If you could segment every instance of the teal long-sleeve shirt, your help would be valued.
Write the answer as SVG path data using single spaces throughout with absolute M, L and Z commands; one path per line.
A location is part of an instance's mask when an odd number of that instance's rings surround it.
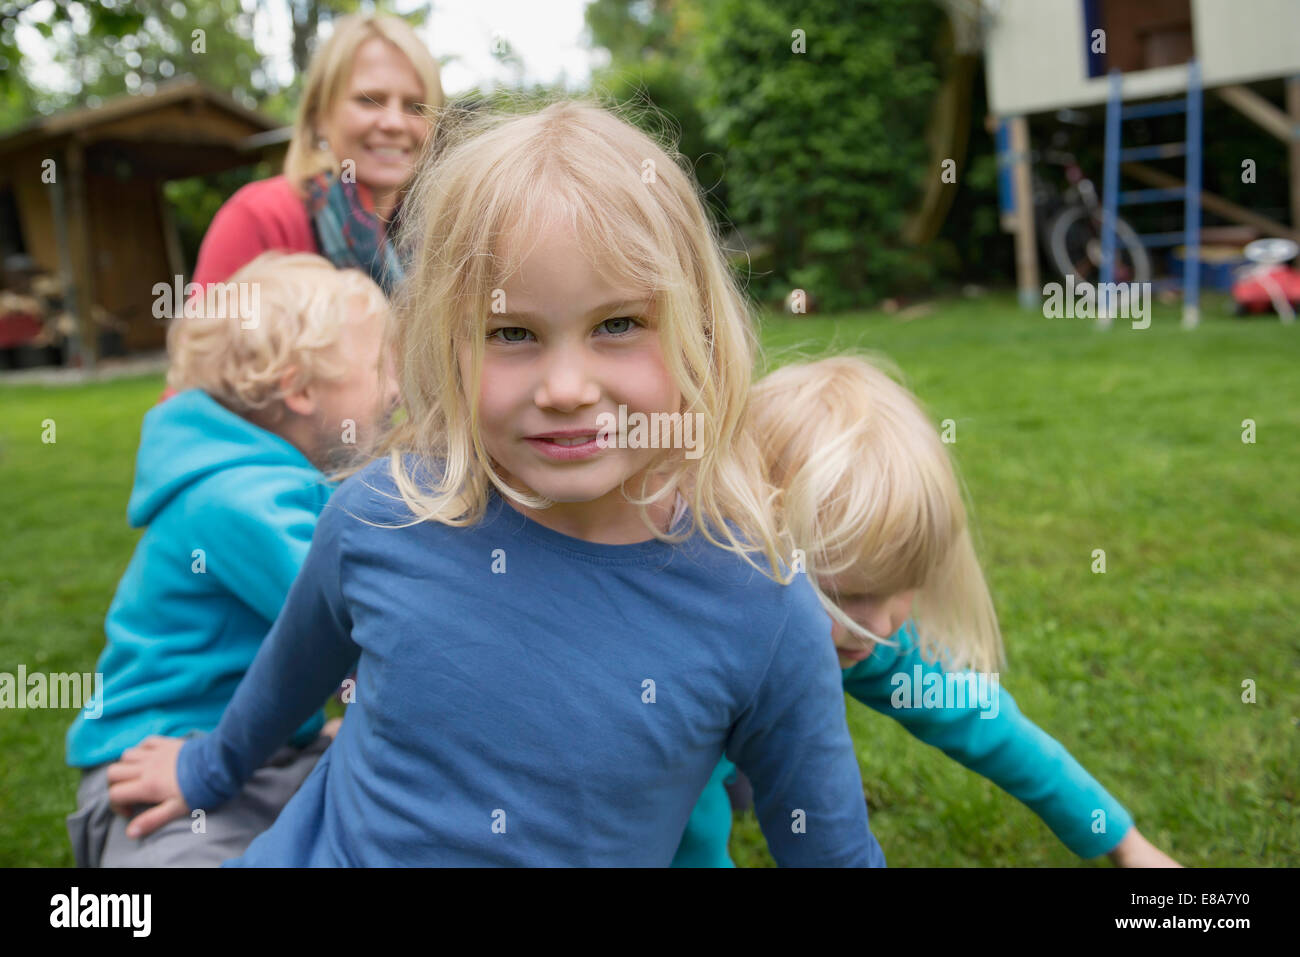
M 909 622 L 886 644 L 879 645 L 869 657 L 843 672 L 843 689 L 865 705 L 900 722 L 912 735 L 940 750 L 969 769 L 985 777 L 1032 809 L 1070 850 L 1084 859 L 1111 851 L 1134 824 L 1130 813 L 1078 763 L 1066 748 L 1023 715 L 1009 693 L 991 679 L 978 689 L 984 695 L 955 696 L 932 693 L 946 678 L 941 663 L 924 661 L 917 644 L 913 623 Z M 712 776 L 689 819 L 672 867 L 732 867 L 727 849 L 731 825 L 731 811 L 724 784 L 734 768 L 724 759 Z

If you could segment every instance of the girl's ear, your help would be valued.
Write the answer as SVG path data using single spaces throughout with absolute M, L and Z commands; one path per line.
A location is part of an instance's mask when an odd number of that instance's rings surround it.
M 290 367 L 281 377 L 279 383 L 283 405 L 295 414 L 301 416 L 310 416 L 317 411 L 318 403 L 315 390 L 310 386 L 299 386 L 295 383 L 298 373 L 297 367 Z

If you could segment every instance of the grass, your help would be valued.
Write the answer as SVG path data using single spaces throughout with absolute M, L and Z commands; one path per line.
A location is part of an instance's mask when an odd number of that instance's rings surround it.
M 1300 585 L 1300 328 L 1217 318 L 1212 304 L 1200 329 L 1189 333 L 1158 306 L 1151 329 L 1097 331 L 1085 320 L 1051 320 L 1018 311 L 1009 296 L 940 303 L 932 314 L 907 321 L 877 313 L 763 322 L 764 343 L 784 358 L 830 348 L 870 348 L 893 357 L 938 420 L 956 422 L 955 452 L 971 495 L 985 566 L 1001 615 L 1010 663 L 1001 681 L 1026 714 L 1065 745 L 1132 812 L 1145 836 L 1188 866 L 1300 865 Z M 140 418 L 158 397 L 160 377 L 64 388 L 26 386 L 0 388 L 0 541 L 0 671 L 89 671 L 102 649 L 102 619 L 137 536 L 124 522 Z M 848 708 L 875 831 L 893 866 L 1076 866 L 1079 862 L 1032 813 L 993 785 L 913 739 L 895 723 L 850 700 Z M 68 711 L 0 711 L 0 865 L 72 865 L 62 818 L 73 805 L 76 775 L 62 764 Z M 731 848 L 741 866 L 771 865 L 753 814 L 738 816 Z M 40 442 L 44 419 L 56 420 L 57 443 Z M 1106 574 L 1092 573 L 1094 549 L 1106 550 Z M 1243 680 L 1256 681 L 1256 703 L 1242 703 Z M 1244 419 L 1255 422 L 1255 444 L 1242 443 Z

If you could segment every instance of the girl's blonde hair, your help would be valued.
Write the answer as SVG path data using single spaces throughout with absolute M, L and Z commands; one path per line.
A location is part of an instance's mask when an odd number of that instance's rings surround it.
M 321 256 L 303 253 L 265 252 L 241 268 L 225 282 L 212 284 L 192 298 L 168 327 L 169 386 L 177 390 L 200 388 L 235 413 L 244 415 L 273 406 L 286 394 L 280 382 L 291 371 L 290 392 L 318 381 L 334 381 L 346 373 L 347 359 L 337 348 L 346 323 L 365 316 L 387 316 L 389 307 L 382 291 L 368 276 L 355 269 L 339 270 Z
M 744 424 L 757 345 L 746 303 L 730 272 L 693 180 L 649 135 L 595 104 L 564 100 L 524 114 L 464 111 L 442 119 L 438 146 L 427 155 L 410 191 L 401 244 L 411 265 L 396 298 L 392 340 L 398 383 L 408 416 L 389 437 L 392 471 L 402 496 L 417 518 L 453 525 L 471 525 L 483 516 L 491 488 L 525 507 L 544 508 L 549 502 L 508 486 L 497 473 L 480 439 L 478 398 L 487 324 L 494 293 L 516 269 L 541 227 L 559 221 L 568 226 L 607 279 L 651 296 L 665 364 L 681 393 L 683 416 L 704 412 L 698 459 L 666 452 L 651 470 L 659 488 L 625 489 L 655 536 L 676 541 L 697 530 L 713 543 L 747 555 L 758 549 L 768 558 L 766 571 L 782 580 L 777 535 L 758 450 Z M 672 503 L 679 491 L 690 502 L 693 524 L 673 535 L 655 528 L 647 507 L 658 502 Z M 441 474 L 430 484 L 418 482 L 405 452 L 441 462 Z M 467 350 L 470 382 L 463 379 L 458 354 Z
M 754 387 L 752 425 L 763 442 L 770 481 L 779 489 L 778 515 L 792 544 L 805 550 L 806 571 L 829 613 L 859 638 L 880 639 L 849 619 L 818 586 L 818 579 L 853 571 L 870 583 L 871 595 L 881 598 L 918 588 L 915 609 L 920 648 L 929 661 L 942 657 L 950 668 L 996 671 L 1003 659 L 1001 636 L 993 603 L 973 546 L 955 465 L 931 420 L 914 395 L 870 361 L 853 355 L 787 365 L 765 376 Z
M 339 161 L 329 150 L 320 148 L 317 135 L 320 120 L 331 113 L 346 92 L 357 51 L 368 39 L 378 38 L 395 46 L 409 61 L 423 85 L 426 114 L 444 105 L 438 62 L 408 23 L 399 17 L 376 14 L 354 14 L 335 20 L 333 32 L 313 57 L 308 71 L 284 165 L 284 176 L 298 188 L 317 173 L 338 169 Z

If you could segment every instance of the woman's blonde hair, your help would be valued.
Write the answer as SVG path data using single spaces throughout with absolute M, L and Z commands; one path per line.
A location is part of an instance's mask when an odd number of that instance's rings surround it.
M 653 465 L 640 489 L 625 489 L 655 536 L 673 542 L 697 530 L 711 542 L 747 555 L 760 550 L 768 559 L 765 571 L 783 580 L 776 532 L 758 450 L 744 424 L 757 346 L 747 305 L 729 270 L 693 180 L 654 139 L 606 109 L 590 103 L 566 100 L 524 113 L 462 111 L 442 118 L 438 148 L 428 154 L 411 187 L 401 245 L 411 266 L 397 294 L 392 340 L 398 383 L 408 416 L 389 437 L 392 473 L 403 498 L 418 519 L 467 526 L 483 516 L 491 488 L 525 507 L 544 508 L 548 501 L 507 486 L 495 469 L 479 437 L 479 390 L 487 323 L 498 291 L 546 224 L 563 221 L 607 280 L 647 294 L 655 302 L 654 319 L 666 366 L 682 395 L 682 416 L 703 412 L 703 431 L 694 460 L 670 451 Z M 654 526 L 647 508 L 657 502 L 672 503 L 678 491 L 690 502 L 693 524 L 673 535 Z M 442 463 L 433 484 L 418 481 L 405 453 Z M 469 382 L 462 379 L 460 351 L 468 351 Z
M 209 284 L 203 292 L 192 297 L 168 328 L 169 368 L 167 382 L 175 390 L 199 388 L 237 414 L 244 415 L 273 406 L 286 394 L 280 380 L 292 371 L 290 392 L 318 381 L 335 381 L 346 373 L 346 359 L 337 348 L 346 323 L 373 315 L 387 316 L 390 309 L 382 291 L 367 275 L 355 269 L 339 270 L 321 256 L 303 253 L 265 252 L 237 271 L 224 283 Z
M 423 85 L 426 115 L 442 107 L 444 102 L 438 62 L 408 23 L 397 16 L 375 14 L 354 14 L 335 20 L 333 32 L 313 57 L 309 68 L 283 170 L 287 180 L 299 187 L 317 173 L 338 169 L 339 161 L 328 149 L 321 149 L 318 143 L 318 130 L 321 119 L 330 114 L 346 91 L 357 50 L 369 39 L 378 38 L 395 46 L 409 61 Z
M 918 588 L 915 615 L 921 652 L 931 661 L 942 657 L 950 668 L 996 671 L 1004 657 L 994 605 L 973 547 L 959 480 L 947 449 L 916 397 L 873 362 L 853 355 L 790 364 L 766 375 L 753 388 L 752 426 L 763 441 L 770 482 L 779 489 L 778 519 L 793 545 L 804 549 L 806 571 L 829 613 L 859 638 L 880 639 L 848 618 L 820 588 L 817 580 L 852 571 L 870 583 L 871 595 L 881 598 Z

